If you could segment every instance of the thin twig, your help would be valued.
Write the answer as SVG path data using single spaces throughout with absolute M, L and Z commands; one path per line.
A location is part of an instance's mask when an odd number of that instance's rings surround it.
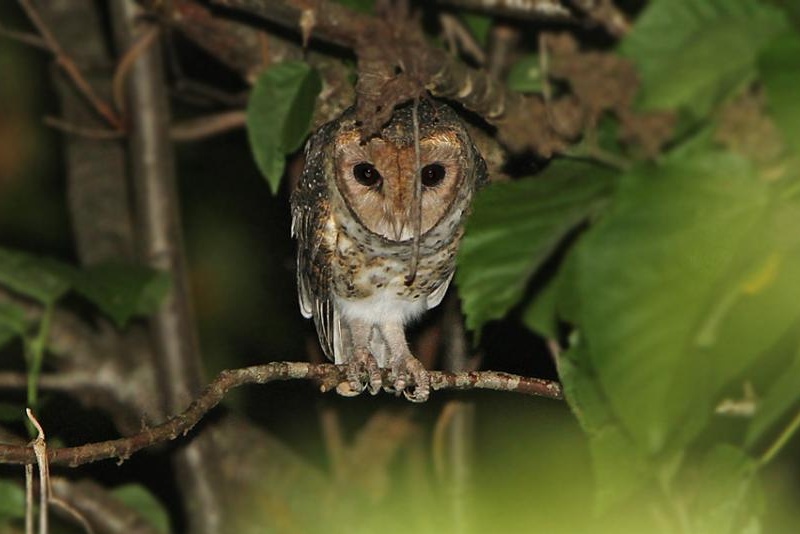
M 95 109 L 113 128 L 123 130 L 122 121 L 107 102 L 99 97 L 72 60 L 64 51 L 58 41 L 49 29 L 29 0 L 18 0 L 20 5 L 42 38 L 47 47 L 55 57 L 56 62 L 64 71 L 79 91 L 92 105 Z
M 174 439 L 181 435 L 185 435 L 201 420 L 204 415 L 218 404 L 230 390 L 245 384 L 265 384 L 270 382 L 300 379 L 310 379 L 320 382 L 320 389 L 324 392 L 336 389 L 337 385 L 347 380 L 344 367 L 331 364 L 312 364 L 304 362 L 275 362 L 267 364 L 239 369 L 222 371 L 218 376 L 184 412 L 155 427 L 148 428 L 130 437 L 67 448 L 49 448 L 47 456 L 51 464 L 76 466 L 100 460 L 114 458 L 125 460 L 138 451 L 154 444 Z M 432 390 L 454 389 L 458 390 L 483 389 L 512 392 L 555 399 L 562 399 L 562 388 L 558 382 L 492 371 L 474 372 L 429 371 Z M 27 464 L 35 462 L 33 450 L 27 446 L 0 445 L 0 464 Z M 390 385 L 389 370 L 384 370 L 384 384 Z
M 546 104 L 550 104 L 552 97 L 552 92 L 549 75 L 549 54 L 547 44 L 547 32 L 541 32 L 538 40 L 539 50 L 539 68 L 542 81 L 542 95 Z
M 490 33 L 488 59 L 484 66 L 492 79 L 499 80 L 504 79 L 508 70 L 510 59 L 513 55 L 519 43 L 521 32 L 519 28 L 510 24 L 500 23 L 495 23 L 492 27 Z
M 624 13 L 618 8 L 612 0 L 569 0 L 574 7 L 581 11 L 593 22 L 600 25 L 610 34 L 618 38 L 624 37 L 630 29 L 631 25 Z
M 62 499 L 51 496 L 49 502 L 70 517 L 77 523 L 79 523 L 87 534 L 94 534 L 94 530 L 86 517 L 78 510 Z
M 412 209 L 413 237 L 411 261 L 409 272 L 405 280 L 406 285 L 411 285 L 416 277 L 419 264 L 421 233 L 422 201 L 421 190 L 421 161 L 419 133 L 419 124 L 418 111 L 419 99 L 415 99 L 413 103 L 412 114 L 413 132 L 415 155 L 415 172 L 414 193 Z
M 48 534 L 48 506 L 50 494 L 50 488 L 49 465 L 47 455 L 47 448 L 45 434 L 41 425 L 33 414 L 32 410 L 29 407 L 26 411 L 27 418 L 37 431 L 37 435 L 31 444 L 39 472 L 39 534 Z
M 4 37 L 24 44 L 32 47 L 41 49 L 46 51 L 50 50 L 45 41 L 40 37 L 30 33 L 11 30 L 0 24 L 0 37 Z
M 136 40 L 124 54 L 118 63 L 112 81 L 112 94 L 116 107 L 120 110 L 122 115 L 126 116 L 126 88 L 127 78 L 130 71 L 135 62 L 153 43 L 159 34 L 159 27 L 153 26 L 146 31 L 143 35 Z
M 170 129 L 170 136 L 173 141 L 180 142 L 196 141 L 243 127 L 246 123 L 246 112 L 242 110 L 234 110 L 188 120 L 178 123 L 174 123 Z
M 25 522 L 25 534 L 34 534 L 34 520 L 33 516 L 34 512 L 33 472 L 33 467 L 32 463 L 25 464 L 25 493 L 26 497 Z
M 486 54 L 480 44 L 477 40 L 458 17 L 450 13 L 439 13 L 439 21 L 446 39 L 448 43 L 451 53 L 458 54 L 459 50 L 470 56 L 480 67 L 486 64 Z
M 49 115 L 44 117 L 43 121 L 47 125 L 62 132 L 83 137 L 89 139 L 106 141 L 107 140 L 118 140 L 126 136 L 125 131 L 114 129 L 102 129 L 85 127 L 73 124 L 58 118 Z
M 55 391 L 60 391 L 73 392 L 79 389 L 95 386 L 100 384 L 95 373 L 76 371 L 65 371 L 56 373 L 43 374 L 39 376 L 38 384 L 40 389 Z M 27 373 L 10 371 L 8 372 L 0 372 L 0 390 L 26 389 L 28 383 Z

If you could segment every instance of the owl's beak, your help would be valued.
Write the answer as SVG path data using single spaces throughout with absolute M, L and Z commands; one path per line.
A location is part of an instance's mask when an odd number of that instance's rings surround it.
M 390 218 L 390 223 L 392 230 L 394 239 L 397 241 L 401 241 L 405 227 L 405 217 L 400 213 L 395 212 Z

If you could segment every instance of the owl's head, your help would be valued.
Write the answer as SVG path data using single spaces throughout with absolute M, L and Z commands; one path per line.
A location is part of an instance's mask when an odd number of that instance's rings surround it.
M 462 121 L 454 111 L 446 104 L 421 100 L 418 105 L 420 163 L 418 176 L 411 104 L 396 109 L 391 120 L 378 135 L 364 141 L 355 121 L 348 112 L 344 115 L 334 136 L 332 160 L 336 186 L 355 216 L 370 231 L 393 241 L 404 241 L 413 238 L 415 227 L 413 218 L 415 197 L 421 201 L 421 234 L 428 232 L 447 214 L 457 199 L 466 197 L 458 193 L 468 187 L 471 194 L 477 182 L 485 178 L 485 164 L 473 144 Z M 416 197 L 417 178 L 421 183 L 420 196 Z

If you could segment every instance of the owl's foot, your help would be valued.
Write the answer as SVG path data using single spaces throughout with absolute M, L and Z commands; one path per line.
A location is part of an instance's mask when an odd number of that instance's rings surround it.
M 356 348 L 350 361 L 345 363 L 345 373 L 348 380 L 337 386 L 337 393 L 343 396 L 357 396 L 367 388 L 372 395 L 376 395 L 380 390 L 382 386 L 382 377 L 380 369 L 376 360 L 366 348 Z
M 391 370 L 390 379 L 392 382 L 392 386 L 386 389 L 399 395 L 401 392 L 410 402 L 424 402 L 428 400 L 430 393 L 430 376 L 420 361 L 410 354 L 405 354 L 394 359 L 391 364 Z

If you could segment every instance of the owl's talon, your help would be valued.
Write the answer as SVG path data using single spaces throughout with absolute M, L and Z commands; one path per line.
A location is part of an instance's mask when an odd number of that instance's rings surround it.
M 380 369 L 376 366 L 375 370 L 369 370 L 369 378 L 368 389 L 371 395 L 376 395 L 382 390 L 383 381 Z
M 429 385 L 424 388 L 415 387 L 412 389 L 405 389 L 403 392 L 404 397 L 411 402 L 417 403 L 421 403 L 426 402 L 429 398 L 430 392 Z
M 352 383 L 348 382 L 343 382 L 338 384 L 336 388 L 336 392 L 341 396 L 348 397 L 352 397 L 357 396 L 361 393 L 361 389 L 355 388 L 352 387 Z
M 376 360 L 365 348 L 355 349 L 352 359 L 345 364 L 345 371 L 346 381 L 337 386 L 337 393 L 344 396 L 357 396 L 366 389 L 373 395 L 378 393 L 382 385 L 382 377 L 380 369 Z
M 420 363 L 419 368 L 412 370 L 413 378 L 413 387 L 404 389 L 403 392 L 404 397 L 411 402 L 420 403 L 427 401 L 430 395 L 430 378 L 428 373 Z
M 409 354 L 397 360 L 392 367 L 392 372 L 390 378 L 393 383 L 391 388 L 385 388 L 389 391 L 393 391 L 397 395 L 403 394 L 406 399 L 412 402 L 424 402 L 428 400 L 430 392 L 430 377 L 427 371 L 419 360 Z

